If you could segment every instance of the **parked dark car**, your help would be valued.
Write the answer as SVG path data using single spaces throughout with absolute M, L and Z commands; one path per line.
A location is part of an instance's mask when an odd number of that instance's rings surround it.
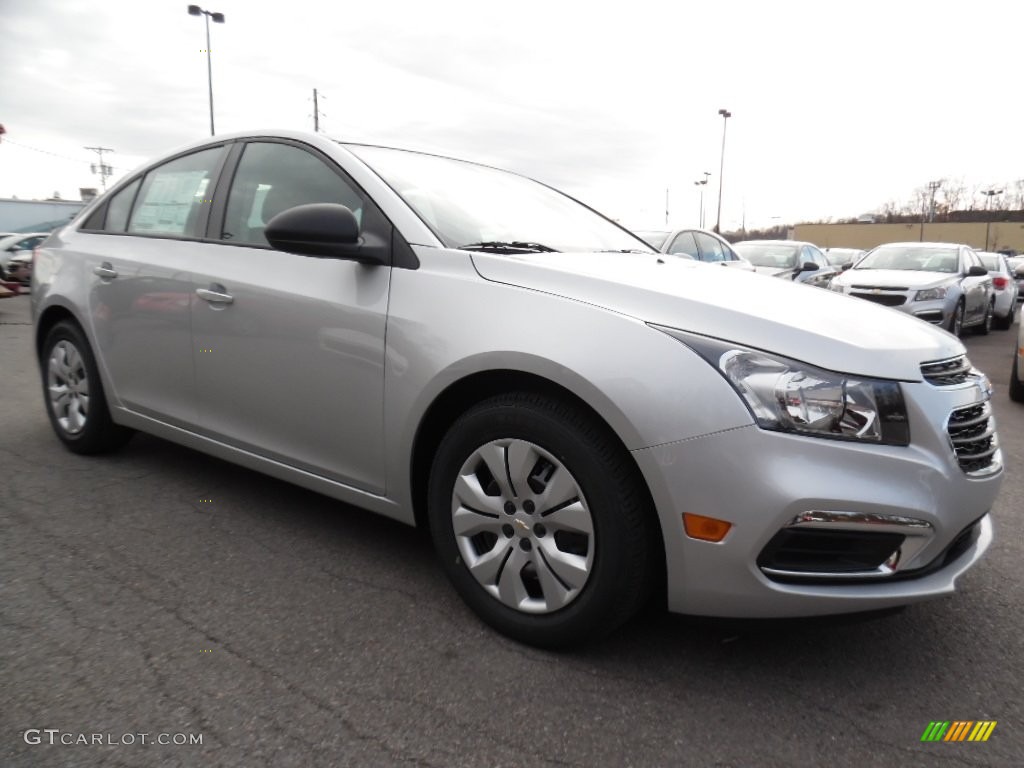
M 840 269 L 830 263 L 822 251 L 812 243 L 784 240 L 750 240 L 733 244 L 736 252 L 752 264 L 757 272 L 822 288 L 827 288 L 833 278 L 840 273 Z

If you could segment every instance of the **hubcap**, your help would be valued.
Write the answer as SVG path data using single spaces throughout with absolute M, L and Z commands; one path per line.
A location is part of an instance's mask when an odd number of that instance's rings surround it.
M 564 607 L 578 596 L 588 580 L 594 560 L 594 523 L 579 485 L 570 472 L 548 452 L 527 440 L 503 439 L 480 446 L 465 461 L 456 478 L 452 501 L 452 524 L 460 554 L 473 577 L 490 595 L 512 609 L 530 613 L 548 613 Z
M 82 431 L 86 424 L 89 402 L 89 390 L 87 374 L 81 355 L 72 343 L 66 340 L 62 340 L 53 347 L 47 365 L 47 383 L 49 400 L 57 423 L 65 433 L 73 435 Z

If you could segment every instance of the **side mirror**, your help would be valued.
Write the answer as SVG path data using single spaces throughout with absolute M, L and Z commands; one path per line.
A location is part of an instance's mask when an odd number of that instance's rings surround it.
M 345 259 L 374 264 L 383 264 L 387 262 L 388 253 L 386 244 L 368 242 L 368 238 L 361 237 L 359 223 L 354 213 L 347 207 L 339 204 L 317 203 L 297 206 L 283 211 L 272 218 L 265 228 L 265 235 L 268 241 L 275 249 L 303 255 Z
M 853 267 L 853 262 L 849 262 L 840 266 L 840 271 L 845 271 Z
M 797 272 L 805 272 L 816 271 L 820 268 L 818 264 L 810 261 L 805 261 L 801 266 Z
M 988 275 L 988 270 L 981 266 L 974 265 L 968 269 L 967 276 L 979 277 Z
M 1015 271 L 1014 274 L 1016 278 L 1020 279 L 1024 279 L 1024 265 L 1020 265 Z

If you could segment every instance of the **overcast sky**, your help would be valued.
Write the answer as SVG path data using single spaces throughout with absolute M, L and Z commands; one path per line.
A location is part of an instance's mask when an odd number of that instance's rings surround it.
M 747 227 L 866 213 L 935 179 L 963 177 L 969 187 L 1024 179 L 1024 100 L 1020 86 L 1024 36 L 1024 4 L 1019 0 L 774 2 L 729 0 L 706 2 L 559 0 L 504 2 L 441 0 L 343 2 L 219 0 L 208 9 L 226 14 L 226 24 L 211 25 L 217 132 L 276 127 L 312 130 L 312 88 L 323 93 L 321 129 L 332 137 L 434 151 L 516 170 L 563 189 L 631 227 L 664 226 L 666 188 L 672 225 L 695 225 L 699 214 L 696 180 L 713 173 L 705 194 L 709 227 L 715 221 L 722 133 L 719 108 L 729 108 L 722 229 L 738 228 L 745 210 Z M 0 145 L 0 196 L 77 198 L 80 186 L 99 186 L 86 145 L 111 147 L 115 179 L 141 162 L 209 133 L 204 24 L 179 0 L 0 0 L 0 121 L 8 130 Z

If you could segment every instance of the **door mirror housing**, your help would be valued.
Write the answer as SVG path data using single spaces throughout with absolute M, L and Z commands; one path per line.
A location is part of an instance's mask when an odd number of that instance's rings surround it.
M 820 268 L 819 265 L 811 261 L 805 261 L 801 266 L 798 272 L 805 272 L 816 271 Z
M 315 203 L 293 207 L 275 215 L 265 227 L 265 236 L 272 247 L 278 250 L 309 256 L 346 259 L 373 264 L 386 264 L 388 254 L 386 244 L 371 243 L 361 235 L 359 223 L 354 213 L 346 206 L 329 203 Z
M 1024 279 L 1024 265 L 1020 265 L 1014 272 L 1014 276 L 1018 279 Z
M 988 275 L 988 271 L 982 266 L 975 265 L 968 268 L 967 276 L 977 277 L 986 276 Z

